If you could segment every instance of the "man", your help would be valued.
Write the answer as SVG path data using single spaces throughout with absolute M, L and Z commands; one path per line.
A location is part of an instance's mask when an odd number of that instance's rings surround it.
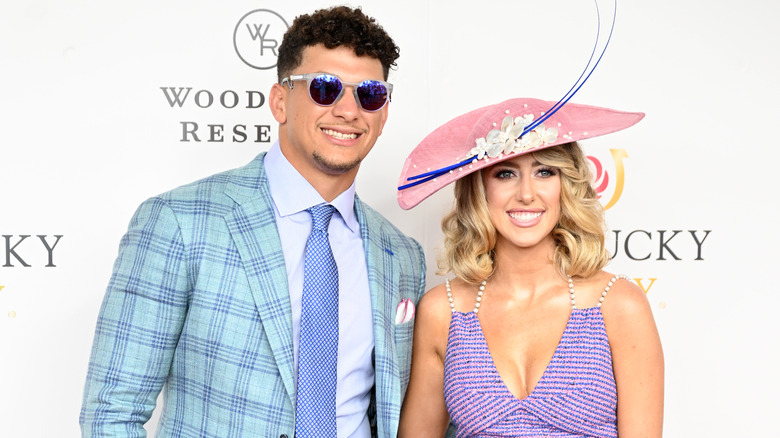
M 396 436 L 401 401 L 408 382 L 413 322 L 407 319 L 424 288 L 424 263 L 421 248 L 355 196 L 354 180 L 360 164 L 373 147 L 387 119 L 391 85 L 384 82 L 398 55 L 398 48 L 382 28 L 356 8 L 338 7 L 297 17 L 281 43 L 278 67 L 279 83 L 272 86 L 268 102 L 279 127 L 279 142 L 246 166 L 201 180 L 146 201 L 137 211 L 123 240 L 98 321 L 80 420 L 84 436 L 145 436 L 143 425 L 151 416 L 158 394 L 165 385 L 165 400 L 157 434 L 164 437 L 341 437 Z

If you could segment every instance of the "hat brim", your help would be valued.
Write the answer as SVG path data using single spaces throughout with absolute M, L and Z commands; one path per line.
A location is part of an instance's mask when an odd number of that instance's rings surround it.
M 464 160 L 475 145 L 478 138 L 486 136 L 491 129 L 498 129 L 505 116 L 517 117 L 531 114 L 537 120 L 556 103 L 532 98 L 517 98 L 474 110 L 450 120 L 429 134 L 410 154 L 404 164 L 399 180 L 399 187 L 409 183 L 410 178 L 434 170 L 444 168 Z M 421 184 L 399 190 L 397 196 L 399 205 L 404 209 L 412 208 L 437 191 L 464 176 L 503 161 L 558 145 L 600 136 L 625 129 L 639 122 L 646 114 L 639 112 L 626 112 L 600 107 L 571 103 L 567 103 L 544 122 L 545 126 L 558 129 L 557 139 L 531 149 L 516 151 L 493 158 L 477 159 Z

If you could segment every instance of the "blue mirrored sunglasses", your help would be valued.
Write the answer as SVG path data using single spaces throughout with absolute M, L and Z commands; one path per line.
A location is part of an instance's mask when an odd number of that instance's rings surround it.
M 293 90 L 293 81 L 306 80 L 309 96 L 317 104 L 323 106 L 331 106 L 340 99 L 344 93 L 344 85 L 352 86 L 355 99 L 365 111 L 373 112 L 379 110 L 389 101 L 393 86 L 387 82 L 375 80 L 365 80 L 359 83 L 346 82 L 333 75 L 322 73 L 309 73 L 311 74 L 292 75 L 281 80 L 281 85 L 287 84 Z

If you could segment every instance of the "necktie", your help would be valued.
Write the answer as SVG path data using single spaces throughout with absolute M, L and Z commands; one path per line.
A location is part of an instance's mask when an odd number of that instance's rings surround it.
M 330 246 L 327 231 L 329 222 L 334 211 L 334 206 L 326 204 L 321 204 L 307 209 L 312 215 L 312 230 L 306 245 L 304 267 L 299 353 L 298 380 L 296 416 L 296 438 L 336 438 L 336 394 L 338 339 L 338 271 Z

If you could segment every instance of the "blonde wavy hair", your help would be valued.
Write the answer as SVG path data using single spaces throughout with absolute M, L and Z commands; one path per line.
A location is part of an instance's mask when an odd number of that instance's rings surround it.
M 553 262 L 561 274 L 587 278 L 600 270 L 609 262 L 609 255 L 604 245 L 605 227 L 603 208 L 592 185 L 592 177 L 586 158 L 576 141 L 544 149 L 532 155 L 541 164 L 559 169 L 561 182 L 561 218 L 552 233 L 556 246 L 553 256 Z M 457 180 L 454 188 L 455 200 L 454 208 L 442 219 L 442 229 L 445 236 L 443 253 L 438 262 L 440 275 L 451 272 L 468 283 L 476 284 L 489 277 L 493 271 L 493 251 L 498 236 L 490 218 L 482 176 L 483 169 Z

